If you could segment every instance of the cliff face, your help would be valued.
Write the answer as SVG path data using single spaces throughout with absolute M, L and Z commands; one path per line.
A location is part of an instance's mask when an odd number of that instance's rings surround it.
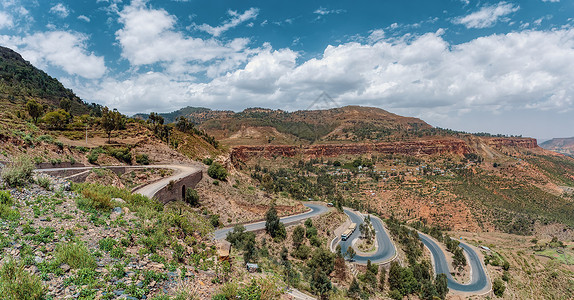
M 471 152 L 470 148 L 464 141 L 456 139 L 435 139 L 431 140 L 427 140 L 403 142 L 393 142 L 369 144 L 320 145 L 298 146 L 277 145 L 261 146 L 242 146 L 234 147 L 231 152 L 231 158 L 233 162 L 240 160 L 245 161 L 255 157 L 261 157 L 270 158 L 274 156 L 292 157 L 298 155 L 315 158 L 316 157 L 331 157 L 341 155 L 360 155 L 369 153 L 388 154 L 422 155 L 445 154 L 449 153 L 459 155 L 463 155 Z
M 473 152 L 472 148 L 464 140 L 451 138 L 444 138 L 442 139 L 435 139 L 412 141 L 407 141 L 361 144 L 331 144 L 299 146 L 279 145 L 243 146 L 233 147 L 231 153 L 232 162 L 249 160 L 254 157 L 258 157 L 271 158 L 276 156 L 289 157 L 300 155 L 311 158 L 324 157 L 332 157 L 342 155 L 361 155 L 370 153 L 385 154 L 400 154 L 416 156 L 419 155 L 452 154 L 461 156 Z M 536 139 L 528 138 L 481 138 L 487 145 L 494 148 L 509 147 L 531 149 L 538 148 Z
M 514 147 L 530 149 L 538 148 L 537 140 L 533 138 L 484 138 L 485 142 L 490 146 L 497 148 L 504 146 L 509 147 Z

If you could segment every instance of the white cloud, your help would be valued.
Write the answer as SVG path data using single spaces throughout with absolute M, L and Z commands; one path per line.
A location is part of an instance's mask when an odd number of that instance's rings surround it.
M 330 14 L 340 14 L 346 12 L 346 10 L 342 9 L 336 9 L 330 10 L 326 8 L 322 7 L 320 7 L 314 11 L 314 14 L 318 14 L 318 15 L 322 16 Z
M 559 0 L 541 0 L 544 2 L 550 2 L 555 3 L 561 1 Z
M 74 75 L 78 75 L 90 79 L 94 79 L 102 77 L 105 73 L 106 69 L 103 57 L 99 57 L 92 53 L 88 53 L 86 44 L 87 38 L 84 34 L 64 31 L 52 31 L 37 33 L 23 37 L 0 36 L 0 43 L 15 50 L 37 67 L 44 68 L 48 65 L 59 67 L 69 74 Z
M 210 75 L 214 76 L 218 75 L 214 68 L 221 67 L 220 63 L 235 68 L 247 58 L 248 53 L 244 51 L 249 40 L 240 38 L 233 39 L 225 44 L 214 39 L 205 40 L 198 38 L 184 36 L 182 33 L 174 30 L 176 18 L 162 9 L 154 9 L 148 8 L 144 1 L 133 1 L 131 5 L 125 7 L 119 14 L 119 22 L 124 26 L 116 32 L 116 37 L 122 48 L 122 57 L 126 58 L 134 67 L 159 63 L 168 64 L 168 70 L 175 71 L 180 74 L 188 69 L 192 72 L 198 72 L 199 64 L 210 62 L 211 66 L 205 66 L 202 70 L 207 70 Z M 218 72 L 225 72 L 227 68 L 219 68 Z M 193 68 L 187 64 L 191 62 L 196 64 Z M 211 74 L 208 69 L 211 69 Z
M 326 91 L 342 105 L 352 104 L 372 105 L 411 115 L 461 115 L 471 112 L 500 112 L 518 110 L 535 110 L 570 111 L 574 108 L 574 29 L 549 31 L 527 31 L 481 37 L 462 44 L 451 44 L 442 37 L 443 30 L 415 37 L 406 35 L 402 38 L 382 38 L 365 43 L 352 42 L 326 48 L 322 56 L 298 63 L 299 54 L 289 49 L 274 50 L 268 45 L 253 51 L 245 67 L 229 66 L 230 71 L 207 82 L 199 82 L 192 78 L 156 73 L 136 75 L 125 81 L 106 80 L 101 86 L 75 88 L 88 100 L 102 100 L 126 113 L 145 111 L 167 111 L 189 105 L 206 106 L 215 108 L 238 109 L 253 106 L 261 106 L 288 109 L 300 109 L 306 107 L 322 91 Z
M 91 20 L 90 18 L 84 15 L 81 15 L 77 17 L 78 19 L 89 23 Z
M 70 12 L 68 8 L 62 3 L 59 3 L 55 5 L 50 9 L 50 13 L 57 15 L 62 18 L 66 18 L 69 14 Z
M 465 16 L 454 19 L 453 22 L 455 24 L 461 24 L 469 28 L 486 28 L 494 26 L 500 19 L 514 12 L 518 11 L 520 7 L 516 5 L 510 3 L 502 2 L 497 3 L 499 4 L 488 6 L 483 6 L 480 10 Z
M 259 8 L 250 8 L 240 15 L 237 11 L 228 10 L 228 14 L 231 18 L 219 26 L 214 27 L 210 25 L 206 24 L 199 25 L 195 25 L 196 29 L 206 32 L 215 37 L 219 36 L 223 33 L 249 20 L 256 19 L 259 13 Z
M 4 12 L 0 11 L 0 29 L 7 28 L 12 28 L 14 24 L 13 25 L 13 21 L 12 16 Z

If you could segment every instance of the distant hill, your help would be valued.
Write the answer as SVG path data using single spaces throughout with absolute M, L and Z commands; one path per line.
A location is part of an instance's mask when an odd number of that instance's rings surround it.
M 540 144 L 541 147 L 545 149 L 561 153 L 566 155 L 573 156 L 574 156 L 574 137 L 570 137 L 572 138 L 555 138 L 544 142 Z
M 354 142 L 371 140 L 375 141 L 382 140 L 394 136 L 422 130 L 429 130 L 433 127 L 417 118 L 399 116 L 378 108 L 354 106 L 324 110 L 306 110 L 291 112 L 261 108 L 249 108 L 237 113 L 229 111 L 212 111 L 194 112 L 187 115 L 193 121 L 210 134 L 230 144 L 276 143 L 281 144 L 294 144 L 317 142 L 323 143 Z
M 194 123 L 198 124 L 206 120 L 196 120 L 193 118 L 189 118 L 192 116 L 197 116 L 205 114 L 209 114 L 212 110 L 208 108 L 187 106 L 187 107 L 182 108 L 173 112 L 165 113 L 157 113 L 163 117 L 166 123 L 171 123 L 175 122 L 178 117 L 183 116 L 191 119 Z M 143 113 L 139 113 L 132 116 L 135 118 L 146 120 L 149 118 L 149 114 Z
M 20 54 L 8 48 L 0 46 L 0 101 L 7 101 L 14 104 L 21 104 L 26 102 L 30 99 L 35 99 L 45 105 L 52 107 L 58 107 L 62 99 L 69 99 L 72 103 L 71 112 L 75 115 L 83 114 L 89 112 L 89 106 L 85 103 L 69 89 L 65 88 L 58 80 L 50 76 L 43 71 L 37 68 L 22 58 Z

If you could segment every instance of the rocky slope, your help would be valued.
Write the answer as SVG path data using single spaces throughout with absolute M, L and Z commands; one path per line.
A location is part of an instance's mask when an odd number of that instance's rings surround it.
M 572 138 L 557 138 L 541 143 L 540 146 L 545 149 L 556 152 L 571 156 L 574 156 L 574 137 L 570 137 Z

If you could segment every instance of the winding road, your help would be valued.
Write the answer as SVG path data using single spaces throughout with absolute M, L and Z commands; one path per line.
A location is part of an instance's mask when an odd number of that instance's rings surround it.
M 36 172 L 51 172 L 72 170 L 83 171 L 87 172 L 95 168 L 124 167 L 132 169 L 145 168 L 149 168 L 170 169 L 174 171 L 172 175 L 151 183 L 144 185 L 133 190 L 133 193 L 137 193 L 148 197 L 153 198 L 156 193 L 172 181 L 176 181 L 202 170 L 200 167 L 185 165 L 146 165 L 144 166 L 94 166 L 80 167 L 58 168 L 37 169 Z M 81 173 L 78 173 L 68 177 L 76 176 Z
M 375 252 L 369 255 L 360 255 L 358 254 L 354 256 L 353 261 L 360 264 L 367 264 L 368 260 L 376 264 L 386 262 L 393 259 L 396 255 L 396 249 L 382 223 L 380 219 L 371 215 L 371 223 L 372 223 L 376 233 L 376 237 L 377 247 Z M 357 230 L 345 241 L 339 241 L 343 255 L 345 255 L 349 246 L 353 245 L 353 243 L 360 235 L 359 225 L 363 223 L 365 217 L 353 211 L 345 208 L 344 211 L 353 223 L 357 223 Z M 335 238 L 340 240 L 340 237 Z
M 316 216 L 326 213 L 329 209 L 325 205 L 313 203 L 304 203 L 303 205 L 311 209 L 310 211 L 301 214 L 289 216 L 281 217 L 280 222 L 286 225 L 297 222 Z M 265 221 L 255 222 L 256 223 L 245 224 L 246 231 L 254 231 L 261 230 L 265 228 Z M 221 240 L 226 238 L 227 234 L 234 229 L 231 227 L 220 229 L 215 231 L 215 240 Z
M 488 292 L 492 287 L 481 260 L 473 249 L 462 241 L 460 245 L 465 252 L 471 269 L 471 281 L 467 284 L 461 284 L 455 281 L 450 273 L 444 252 L 431 238 L 419 232 L 419 237 L 425 246 L 430 250 L 436 275 L 442 273 L 447 274 L 448 288 L 454 291 L 469 293 L 479 293 Z M 374 227 L 376 234 L 377 247 L 374 253 L 367 255 L 361 255 L 357 254 L 354 258 L 354 262 L 365 265 L 369 259 L 373 263 L 383 263 L 393 259 L 396 255 L 396 249 L 382 223 L 379 218 L 371 216 L 371 221 Z M 198 171 L 199 167 L 179 165 L 154 165 L 152 166 L 130 166 L 130 168 L 166 168 L 174 170 L 174 174 L 168 177 L 138 188 L 133 191 L 151 198 L 171 181 L 180 179 Z M 330 209 L 324 205 L 315 203 L 303 203 L 311 210 L 304 213 L 280 218 L 281 222 L 287 225 L 326 213 Z M 361 234 L 358 229 L 345 241 L 341 241 L 339 236 L 332 243 L 340 243 L 343 254 Z M 364 216 L 345 207 L 344 211 L 353 223 L 357 223 L 357 228 L 364 220 Z M 265 221 L 261 221 L 244 225 L 247 231 L 257 231 L 265 228 Z M 89 170 L 98 167 L 76 167 L 74 168 L 63 168 L 43 169 L 35 170 L 39 172 L 44 172 L 68 170 Z M 224 228 L 215 231 L 215 240 L 225 239 L 227 235 L 234 228 Z
M 431 252 L 433 259 L 433 264 L 435 269 L 435 273 L 439 274 L 443 273 L 447 276 L 448 286 L 449 289 L 460 292 L 468 292 L 475 293 L 486 292 L 490 290 L 490 283 L 481 260 L 473 249 L 468 245 L 460 241 L 460 246 L 466 254 L 471 270 L 471 281 L 467 284 L 461 284 L 455 281 L 450 273 L 447 261 L 444 253 L 441 248 L 437 245 L 433 239 L 424 234 L 419 233 L 419 237 L 423 243 Z

